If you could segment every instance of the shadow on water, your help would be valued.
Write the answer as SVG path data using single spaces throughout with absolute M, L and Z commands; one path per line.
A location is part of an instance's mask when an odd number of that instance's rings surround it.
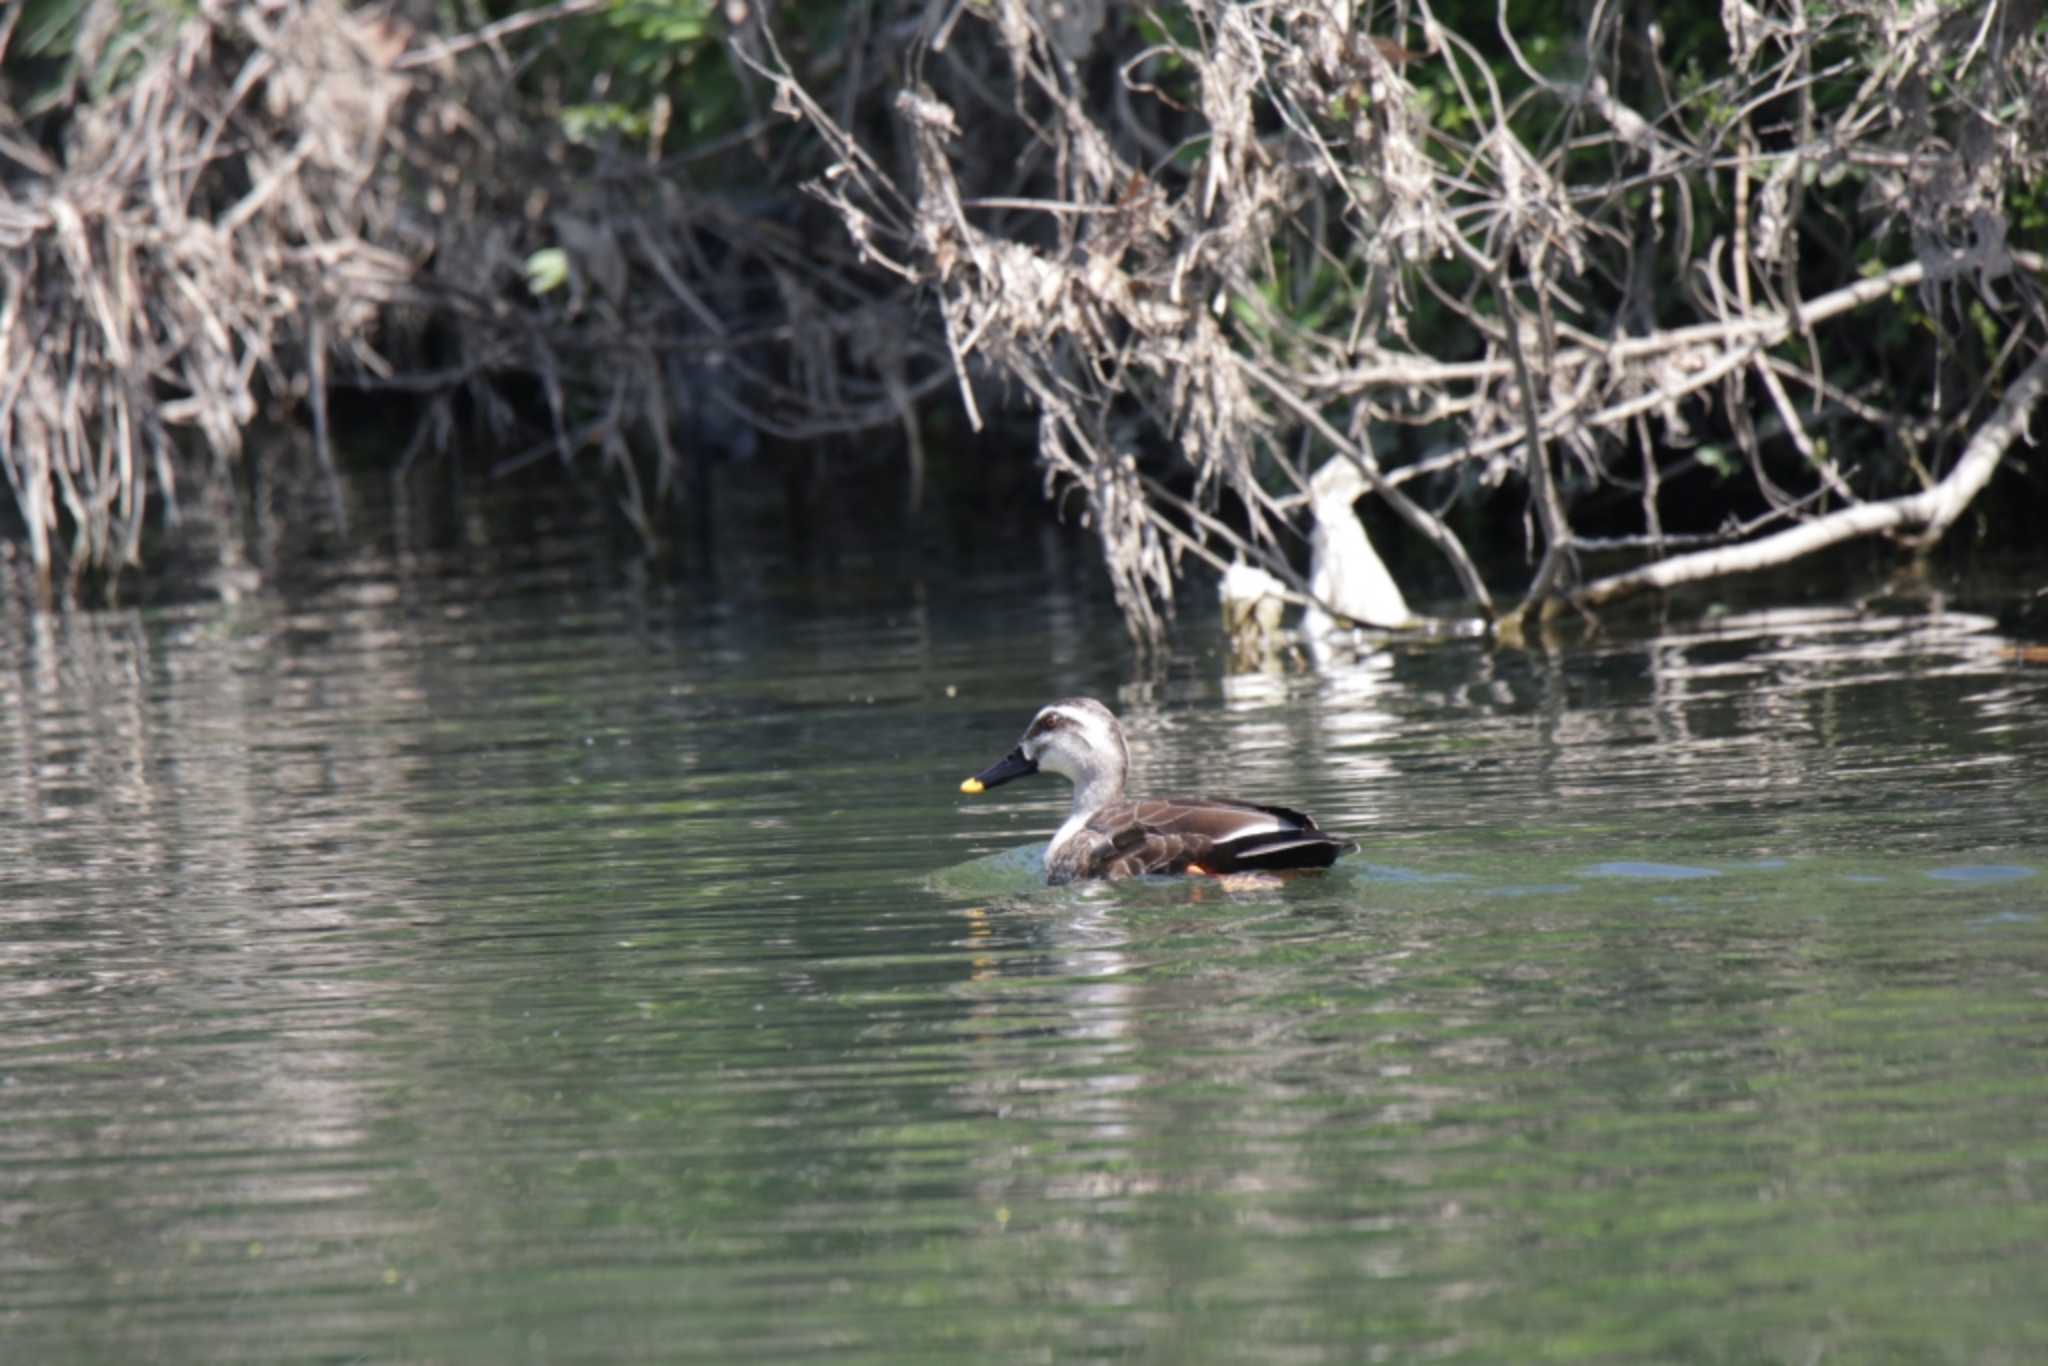
M 1226 674 L 1220 642 L 1191 629 L 1181 652 L 1134 681 L 1111 606 L 1056 575 L 838 585 L 820 599 L 764 573 L 746 611 L 676 590 L 597 587 L 571 551 L 533 565 L 345 560 L 291 594 L 217 606 L 20 618 L 0 642 L 1 869 L 0 1296 L 11 1360 L 423 1359 L 1244 1360 L 2029 1360 L 2048 1347 L 2038 1288 L 2047 1254 L 2048 679 L 1983 617 L 1945 610 L 1752 612 L 1547 654 L 1388 645 L 1320 673 Z M 1046 889 L 1039 855 L 1067 800 L 1057 779 L 961 800 L 956 784 L 1052 696 L 1101 695 L 1127 722 L 1139 788 L 1287 801 L 1362 843 L 1333 873 L 1247 893 L 1185 880 Z

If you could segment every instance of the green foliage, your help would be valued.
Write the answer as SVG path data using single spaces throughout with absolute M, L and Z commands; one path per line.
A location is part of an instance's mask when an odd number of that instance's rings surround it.
M 90 0 L 26 0 L 17 28 L 8 45 L 8 65 L 11 69 L 21 58 L 68 61 L 73 57 L 76 43 Z
M 2048 184 L 2021 179 L 2009 187 L 2006 205 L 2011 222 L 2011 235 L 2019 241 L 2033 243 L 2048 241 Z
M 530 81 L 566 92 L 560 116 L 565 133 L 586 143 L 608 138 L 655 142 L 657 151 L 684 152 L 733 134 L 759 113 L 759 93 L 725 49 L 731 32 L 721 0 L 612 0 L 604 9 L 573 24 L 573 41 L 558 43 L 532 69 Z M 869 37 L 862 26 L 874 17 L 861 8 L 815 1 L 776 7 L 772 24 L 780 47 L 798 73 L 813 84 L 830 80 L 817 71 L 833 69 L 845 60 L 849 44 Z M 759 166 L 750 156 L 741 177 L 756 175 Z
M 526 279 L 529 291 L 537 297 L 560 287 L 568 281 L 570 270 L 568 253 L 557 246 L 534 251 L 525 262 Z
M 95 102 L 119 91 L 142 70 L 148 59 L 196 8 L 191 0 L 155 3 L 150 0 L 116 0 L 112 26 L 88 52 L 80 49 L 81 40 L 89 38 L 89 19 L 104 23 L 97 0 L 26 0 L 0 66 L 7 88 L 26 93 L 9 97 L 15 113 L 30 119 L 77 99 L 81 90 L 85 99 Z
M 1136 19 L 1136 34 L 1144 47 L 1162 46 L 1169 49 L 1176 46 L 1193 46 L 1199 43 L 1199 33 L 1187 9 L 1175 7 L 1146 8 Z M 1179 71 L 1189 70 L 1184 60 L 1168 50 L 1157 59 L 1167 69 Z
M 1720 480 L 1728 480 L 1740 472 L 1741 466 L 1735 454 L 1722 444 L 1709 442 L 1702 444 L 1694 451 L 1699 463 L 1714 474 Z
M 634 139 L 663 138 L 674 132 L 690 143 L 731 130 L 745 114 L 741 88 L 723 50 L 726 28 L 715 0 L 616 0 L 580 27 L 582 41 L 563 49 L 565 56 L 556 72 L 567 89 L 589 91 L 595 98 L 568 103 L 562 114 L 563 128 L 572 138 L 588 142 L 610 134 Z

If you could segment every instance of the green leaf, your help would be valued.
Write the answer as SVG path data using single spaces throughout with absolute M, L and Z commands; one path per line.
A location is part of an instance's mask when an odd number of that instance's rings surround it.
M 569 261 L 566 251 L 558 247 L 538 249 L 528 257 L 525 263 L 526 280 L 530 292 L 536 296 L 543 295 L 565 284 L 569 275 Z

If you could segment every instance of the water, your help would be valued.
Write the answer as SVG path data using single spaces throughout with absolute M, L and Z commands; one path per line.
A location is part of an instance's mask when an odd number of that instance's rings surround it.
M 760 586 L 724 600 L 596 587 L 584 564 L 357 563 L 277 597 L 228 606 L 16 620 L 1 640 L 0 1335 L 7 1361 L 1165 1361 L 2022 1362 L 2048 1349 L 2048 677 L 1979 618 L 1941 611 L 1736 613 L 1690 631 L 1530 654 L 1459 645 L 1386 651 L 1327 674 L 1231 675 L 1202 631 L 1159 672 L 1133 672 L 1104 603 L 1041 579 Z M 1126 716 L 1144 786 L 1288 801 L 1363 842 L 1334 875 L 1259 892 L 1186 881 L 1043 889 L 1034 862 L 1066 791 L 1046 777 L 966 800 L 956 783 L 1008 748 L 1041 701 L 1083 691 Z

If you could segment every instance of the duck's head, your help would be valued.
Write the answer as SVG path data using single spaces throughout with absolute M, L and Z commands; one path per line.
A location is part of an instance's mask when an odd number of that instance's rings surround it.
M 1105 801 L 1121 794 L 1128 767 L 1128 752 L 1121 728 L 1113 714 L 1102 704 L 1090 698 L 1068 698 L 1048 704 L 1037 713 L 1016 748 L 988 768 L 962 782 L 961 791 L 972 795 L 1042 770 L 1066 777 L 1079 789 L 1106 789 Z

